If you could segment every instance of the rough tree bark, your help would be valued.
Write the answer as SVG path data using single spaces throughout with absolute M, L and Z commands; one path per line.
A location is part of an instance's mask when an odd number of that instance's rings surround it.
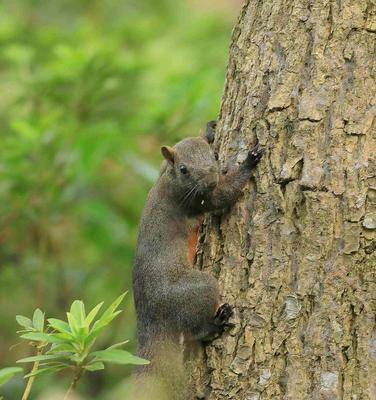
M 376 399 L 376 193 L 375 70 L 375 36 L 376 24 L 374 0 L 251 0 L 246 3 L 233 33 L 226 83 L 215 146 L 224 165 L 234 159 L 240 159 L 256 139 L 268 149 L 242 199 L 230 212 L 220 218 L 213 216 L 206 221 L 198 264 L 218 277 L 224 300 L 234 305 L 236 327 L 206 348 L 207 385 L 211 390 L 210 399 L 293 399 L 336 399 L 357 400 Z

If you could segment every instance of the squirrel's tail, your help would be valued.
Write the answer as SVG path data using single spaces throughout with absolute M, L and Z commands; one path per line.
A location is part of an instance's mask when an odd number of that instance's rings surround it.
M 150 335 L 150 325 L 148 328 L 148 338 L 143 337 L 141 331 L 138 337 L 138 355 L 150 361 L 149 365 L 136 367 L 134 371 L 134 391 L 135 395 L 130 399 L 135 400 L 190 400 L 192 399 L 188 374 L 184 367 L 183 345 L 175 338 L 159 330 Z

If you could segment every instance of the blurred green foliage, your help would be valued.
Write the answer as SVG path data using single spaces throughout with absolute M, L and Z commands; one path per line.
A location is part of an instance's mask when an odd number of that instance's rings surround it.
M 41 307 L 50 315 L 60 316 L 74 298 L 82 298 L 90 305 L 109 300 L 130 287 L 132 263 L 139 217 L 147 192 L 157 175 L 160 160 L 159 147 L 162 143 L 172 144 L 181 137 L 197 135 L 207 120 L 217 117 L 222 90 L 230 32 L 238 6 L 228 1 L 229 8 L 215 9 L 215 1 L 202 6 L 187 0 L 178 3 L 171 0 L 7 0 L 0 3 L 0 162 L 0 368 L 12 365 L 16 359 L 26 356 L 26 347 L 20 346 L 9 352 L 9 347 L 15 343 L 16 314 L 30 314 L 34 308 Z M 104 399 L 129 374 L 130 368 L 109 368 L 102 378 L 87 380 L 83 387 L 83 395 Z M 103 346 L 124 337 L 133 338 L 135 321 L 131 294 L 124 313 L 104 339 Z M 8 383 L 0 393 L 10 400 L 19 399 L 23 383 L 21 378 Z M 57 381 L 42 380 L 34 390 L 37 394 L 65 379 L 64 375 Z

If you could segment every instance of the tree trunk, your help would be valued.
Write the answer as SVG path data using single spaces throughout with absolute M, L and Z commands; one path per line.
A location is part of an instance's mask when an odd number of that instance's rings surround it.
M 340 399 L 357 400 L 376 399 L 376 193 L 375 68 L 374 59 L 376 20 L 374 0 L 251 0 L 246 3 L 234 30 L 224 96 L 215 145 L 224 164 L 240 160 L 257 140 L 268 149 L 243 197 L 230 212 L 220 218 L 214 216 L 207 219 L 199 262 L 202 269 L 211 271 L 218 278 L 224 300 L 236 306 L 233 321 L 237 326 L 206 348 L 207 384 L 211 391 L 209 399 L 293 399 Z

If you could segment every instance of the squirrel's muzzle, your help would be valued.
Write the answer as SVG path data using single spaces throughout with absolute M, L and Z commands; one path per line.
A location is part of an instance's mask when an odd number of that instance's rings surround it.
M 203 170 L 199 177 L 200 187 L 200 192 L 203 194 L 207 194 L 211 192 L 217 187 L 219 179 L 219 176 L 218 169 L 212 166 L 208 167 L 206 167 L 204 171 Z
M 214 190 L 217 185 L 217 180 L 213 181 L 215 180 L 211 181 L 207 184 L 208 189 L 213 190 Z
M 205 181 L 207 190 L 210 191 L 214 190 L 216 187 L 218 183 L 218 174 L 213 174 L 213 176 L 209 177 L 207 177 Z

